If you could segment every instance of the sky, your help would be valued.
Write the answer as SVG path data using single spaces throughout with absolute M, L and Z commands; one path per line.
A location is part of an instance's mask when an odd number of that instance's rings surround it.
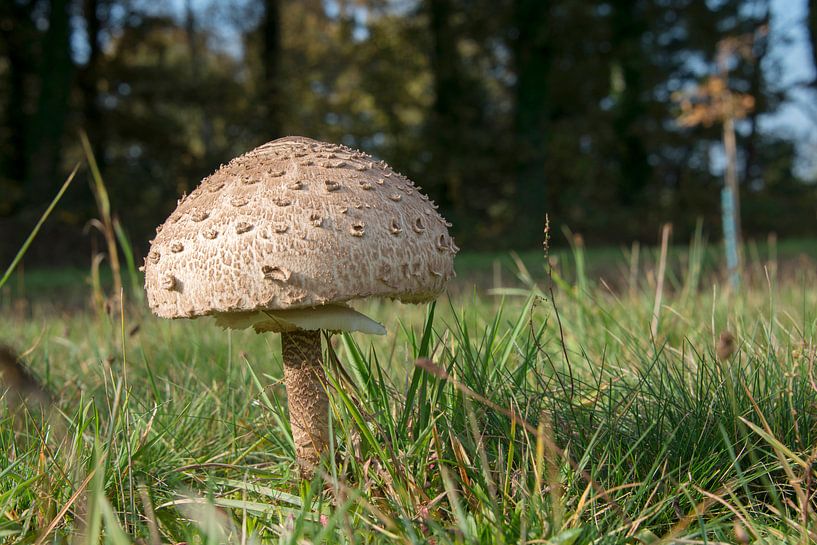
M 782 70 L 773 72 L 771 66 L 765 67 L 768 81 L 776 83 L 774 88 L 783 89 L 788 88 L 798 82 L 812 81 L 815 77 L 815 70 L 809 50 L 809 39 L 805 24 L 807 9 L 807 0 L 773 0 L 770 34 L 771 43 L 769 65 L 779 64 Z M 805 179 L 814 179 L 817 172 L 817 162 L 814 158 L 817 154 L 817 93 L 811 89 L 801 89 L 792 93 L 794 100 L 788 102 L 774 115 L 764 117 L 761 121 L 761 127 L 763 131 L 789 136 L 797 142 L 798 154 L 797 175 Z

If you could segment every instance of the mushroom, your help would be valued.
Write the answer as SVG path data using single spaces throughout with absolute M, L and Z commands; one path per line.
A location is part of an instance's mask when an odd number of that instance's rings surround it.
M 212 315 L 221 327 L 281 333 L 285 381 L 292 432 L 302 476 L 310 479 L 328 442 L 328 407 L 320 332 L 354 331 L 384 335 L 385 327 L 347 306 L 348 301 L 370 297 L 385 297 L 413 304 L 434 300 L 454 274 L 452 261 L 457 249 L 447 231 L 445 220 L 433 211 L 429 217 L 428 199 L 411 187 L 411 182 L 367 155 L 349 148 L 301 137 L 286 137 L 263 145 L 229 162 L 199 184 L 157 231 L 144 266 L 148 302 L 153 313 L 164 318 L 191 318 Z

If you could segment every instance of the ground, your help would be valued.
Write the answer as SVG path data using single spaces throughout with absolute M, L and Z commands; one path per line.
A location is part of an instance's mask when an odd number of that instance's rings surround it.
M 817 427 L 817 387 L 813 373 L 817 294 L 811 241 L 748 246 L 744 284 L 732 290 L 714 267 L 719 249 L 698 244 L 670 250 L 666 278 L 657 277 L 657 249 L 641 248 L 637 268 L 630 250 L 552 252 L 553 277 L 542 253 L 460 256 L 459 279 L 435 305 L 418 307 L 374 301 L 358 307 L 387 326 L 388 336 L 334 335 L 330 345 L 328 373 L 334 440 L 329 458 L 313 483 L 299 483 L 287 421 L 278 336 L 220 330 L 211 319 L 163 321 L 149 315 L 137 285 L 126 287 L 124 306 L 94 303 L 84 271 L 24 271 L 1 290 L 0 342 L 15 347 L 53 401 L 23 404 L 7 389 L 0 410 L 0 520 L 0 539 L 10 543 L 259 543 L 263 542 L 368 543 L 810 543 L 815 537 L 814 468 Z M 725 330 L 735 337 L 731 350 L 717 344 Z

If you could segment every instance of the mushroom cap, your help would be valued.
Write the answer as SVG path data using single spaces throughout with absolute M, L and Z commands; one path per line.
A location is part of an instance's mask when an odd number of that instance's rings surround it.
M 160 317 L 175 318 L 250 311 L 309 308 L 373 296 L 389 297 L 413 304 L 433 300 L 453 275 L 453 258 L 458 250 L 434 204 L 411 181 L 361 151 L 302 137 L 285 137 L 263 145 L 229 162 L 204 180 L 187 196 L 182 198 L 165 223 L 159 226 L 144 265 L 146 289 L 151 310 Z

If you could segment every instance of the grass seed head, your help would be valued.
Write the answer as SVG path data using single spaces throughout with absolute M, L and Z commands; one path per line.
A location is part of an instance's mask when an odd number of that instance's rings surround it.
M 716 348 L 716 354 L 719 361 L 724 362 L 730 359 L 736 350 L 736 341 L 734 335 L 726 329 L 720 333 Z

